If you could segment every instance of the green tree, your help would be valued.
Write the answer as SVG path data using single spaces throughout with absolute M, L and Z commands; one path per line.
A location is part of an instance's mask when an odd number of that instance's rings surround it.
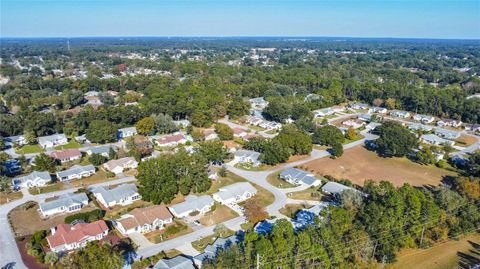
M 270 165 L 275 165 L 279 163 L 283 163 L 287 161 L 290 156 L 290 154 L 289 149 L 284 147 L 281 143 L 276 140 L 270 140 L 265 143 L 263 148 L 263 152 L 261 153 L 260 158 L 261 162 Z
M 106 162 L 108 159 L 102 155 L 101 154 L 93 153 L 89 158 L 89 162 L 94 165 L 97 166 L 98 166 Z
M 343 149 L 343 145 L 341 144 L 336 144 L 332 145 L 332 146 L 330 150 L 330 152 L 334 158 L 336 158 L 342 156 L 344 151 Z
M 87 139 L 92 142 L 95 143 L 103 143 L 112 142 L 116 140 L 116 132 L 117 130 L 115 126 L 108 121 L 106 120 L 94 120 L 92 121 L 91 121 L 87 129 L 85 134 Z
M 172 133 L 178 131 L 178 127 L 174 124 L 172 117 L 170 115 L 162 114 L 155 114 L 151 116 L 154 120 L 155 124 L 155 128 L 158 134 L 165 134 Z
M 345 137 L 340 130 L 336 127 L 331 125 L 326 125 L 328 126 L 319 127 L 317 128 L 312 136 L 312 140 L 314 144 L 318 144 L 323 145 L 332 146 L 336 144 L 343 144 L 345 140 Z
M 34 158 L 33 165 L 33 169 L 37 171 L 47 171 L 51 173 L 54 173 L 56 169 L 56 164 L 55 159 L 43 153 L 41 153 Z
M 234 134 L 232 129 L 226 124 L 218 123 L 216 123 L 215 126 L 215 131 L 217 134 L 220 140 L 231 140 L 234 138 Z
M 416 148 L 418 144 L 418 140 L 417 137 L 404 127 L 398 123 L 393 121 L 389 121 L 376 128 L 377 132 L 378 130 L 379 138 L 375 142 L 377 146 L 377 151 L 381 156 L 392 157 L 394 156 L 397 157 L 405 156 L 411 152 L 413 148 Z
M 137 130 L 138 133 L 144 135 L 150 135 L 154 133 L 155 127 L 155 122 L 153 118 L 154 117 L 145 117 L 136 123 L 135 126 Z
M 215 140 L 210 140 L 212 141 L 207 141 L 201 142 L 199 147 L 198 149 L 198 153 L 204 157 L 207 161 L 212 162 L 222 162 L 227 158 L 228 154 L 228 152 L 221 141 Z
M 242 97 L 237 96 L 232 99 L 227 108 L 227 114 L 232 118 L 237 118 L 242 116 L 248 114 L 250 107 L 250 106 L 249 102 L 243 99 Z
M 120 250 L 116 247 L 114 247 L 109 244 L 105 242 L 101 243 L 97 241 L 87 243 L 85 247 L 77 249 L 73 253 L 64 256 L 60 259 L 58 267 L 62 268 L 66 267 L 74 269 L 117 269 L 122 267 L 124 263 L 124 258 Z

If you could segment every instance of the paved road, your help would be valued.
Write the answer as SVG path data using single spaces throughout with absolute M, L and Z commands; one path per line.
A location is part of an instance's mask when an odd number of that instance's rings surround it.
M 223 118 L 225 119 L 221 119 L 217 121 L 224 124 L 226 124 L 231 128 L 239 128 L 245 130 L 253 130 L 247 126 L 234 123 L 228 120 L 228 117 Z M 255 129 L 255 132 L 267 138 L 272 138 L 276 136 L 278 134 L 271 134 L 267 133 L 271 130 L 267 130 L 257 131 Z
M 14 262 L 15 268 L 26 268 L 21 258 L 20 253 L 17 247 L 13 231 L 8 221 L 8 214 L 11 210 L 20 205 L 29 201 L 42 202 L 47 198 L 75 192 L 80 188 L 72 188 L 69 189 L 53 192 L 37 195 L 32 195 L 28 192 L 22 192 L 25 194 L 22 198 L 0 206 L 0 230 L 3 232 L 0 232 L 0 268 Z M 135 180 L 135 177 L 125 177 L 119 179 L 91 185 L 92 186 L 106 186 L 128 182 Z

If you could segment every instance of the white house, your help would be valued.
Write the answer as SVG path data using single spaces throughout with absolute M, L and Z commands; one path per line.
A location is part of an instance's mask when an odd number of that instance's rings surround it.
M 254 166 L 257 166 L 261 164 L 259 160 L 260 154 L 260 153 L 254 151 L 248 150 L 237 150 L 234 154 L 234 162 L 237 163 L 246 163 L 250 164 Z
M 47 148 L 51 148 L 59 145 L 63 145 L 68 143 L 68 141 L 67 137 L 63 134 L 54 134 L 52 135 L 39 137 L 38 140 L 38 142 L 42 148 L 46 149 Z
M 136 127 L 125 127 L 127 128 L 122 128 L 117 130 L 117 138 L 120 139 L 130 137 L 138 134 L 137 133 Z
M 156 144 L 162 147 L 174 147 L 180 144 L 184 144 L 188 141 L 186 137 L 181 133 L 176 133 L 174 134 L 166 135 L 159 138 L 155 140 Z
M 386 108 L 382 107 L 372 107 L 368 109 L 368 113 L 370 114 L 374 113 L 385 114 L 389 111 Z
M 94 174 L 95 172 L 95 167 L 92 165 L 80 166 L 82 165 L 75 165 L 70 168 L 69 169 L 57 172 L 56 175 L 59 181 L 67 181 L 75 179 L 80 179 L 84 177 L 88 177 Z
M 351 119 L 352 120 L 348 120 L 341 123 L 346 126 L 353 127 L 355 129 L 357 129 L 365 125 L 365 122 L 359 119 L 355 120 Z
M 124 235 L 128 235 L 132 233 L 142 233 L 149 232 L 155 229 L 163 229 L 165 224 L 172 223 L 173 217 L 166 207 L 163 205 L 156 205 L 145 208 L 136 208 L 124 215 L 114 222 L 114 224 L 119 231 Z
M 435 129 L 435 134 L 444 138 L 449 139 L 457 139 L 461 136 L 460 132 L 453 131 L 445 129 L 439 128 Z
M 91 190 L 94 195 L 99 203 L 101 203 L 104 207 L 109 208 L 113 207 L 117 205 L 125 206 L 133 203 L 133 202 L 141 199 L 140 195 L 135 184 L 123 184 L 111 189 L 102 186 L 94 188 Z
M 263 109 L 267 107 L 268 106 L 268 102 L 262 97 L 257 97 L 259 98 L 253 98 L 249 100 L 250 103 L 252 108 L 257 109 Z
M 354 103 L 350 105 L 350 107 L 356 110 L 361 110 L 368 109 L 369 107 L 369 105 L 364 103 Z
M 413 118 L 415 121 L 419 121 L 425 124 L 431 123 L 435 121 L 435 119 L 434 117 L 429 115 L 415 114 L 413 117 Z
M 14 178 L 12 181 L 12 187 L 16 189 L 21 188 L 25 188 L 38 187 L 45 186 L 49 181 L 50 183 L 51 179 L 49 172 L 45 171 L 35 171 L 30 174 L 25 176 Z
M 214 204 L 214 200 L 208 195 L 197 196 L 193 195 L 188 195 L 185 199 L 185 201 L 168 207 L 171 213 L 177 218 L 182 218 L 187 216 L 193 212 L 197 212 L 200 214 L 204 214 L 211 210 L 211 208 Z
M 451 127 L 458 128 L 462 126 L 462 121 L 458 120 L 448 119 L 442 119 L 438 121 L 437 122 L 437 126 L 442 127 L 450 126 Z
M 253 116 L 247 116 L 245 120 L 245 122 L 251 125 L 257 126 L 262 123 L 263 119 L 259 117 Z
M 39 209 L 43 216 L 46 217 L 56 214 L 63 213 L 68 213 L 77 211 L 82 209 L 83 207 L 88 205 L 88 197 L 84 192 L 75 194 L 73 193 L 60 196 L 57 199 L 39 204 Z
M 396 110 L 392 110 L 390 113 L 391 116 L 399 118 L 408 118 L 410 117 L 410 113 L 407 111 Z
M 279 178 L 280 178 L 286 181 L 291 184 L 296 185 L 313 185 L 317 186 L 322 182 L 314 176 L 314 175 L 300 169 L 294 168 L 288 168 L 283 171 L 279 174 Z
M 421 136 L 421 140 L 426 143 L 434 145 L 448 145 L 452 146 L 456 143 L 454 141 L 442 138 L 434 134 L 427 134 Z
M 265 129 L 272 130 L 277 130 L 281 129 L 282 125 L 280 123 L 269 121 L 263 120 L 258 126 Z M 246 135 L 242 136 L 245 137 Z
M 324 109 L 320 109 L 312 111 L 314 115 L 315 118 L 328 116 L 334 114 L 334 110 L 330 108 L 322 108 Z
M 219 202 L 223 204 L 239 203 L 248 199 L 255 195 L 257 191 L 250 183 L 246 182 L 239 182 L 220 188 L 218 192 L 214 193 L 212 196 L 214 200 Z
M 359 191 L 353 188 L 336 182 L 330 181 L 323 185 L 321 189 L 322 191 L 323 192 L 334 196 L 337 197 L 344 191 L 347 190 L 351 190 L 356 192 L 360 192 Z
M 413 131 L 429 131 L 433 130 L 433 127 L 431 126 L 418 123 L 413 123 L 415 124 L 409 124 L 407 128 Z
M 121 173 L 125 170 L 137 168 L 138 166 L 138 162 L 132 157 L 126 157 L 116 160 L 111 160 L 104 164 L 103 167 L 107 170 L 112 172 L 116 174 L 120 174 Z
M 78 248 L 83 247 L 89 242 L 103 239 L 107 235 L 109 230 L 107 225 L 104 220 L 100 220 L 90 223 L 78 223 L 74 225 L 70 224 L 61 224 L 56 227 L 51 228 L 51 235 L 47 236 L 46 238 L 50 248 L 52 251 L 58 253 L 63 252 L 67 252 Z
M 211 129 L 203 129 L 202 132 L 204 136 L 204 138 L 206 141 L 211 140 L 217 139 L 218 137 L 218 136 L 215 132 L 215 130 L 210 128 Z
M 25 136 L 21 135 L 16 135 L 18 136 L 13 136 L 5 137 L 5 141 L 4 142 L 6 147 L 13 147 L 14 145 L 21 146 L 28 144 L 27 140 L 26 140 Z

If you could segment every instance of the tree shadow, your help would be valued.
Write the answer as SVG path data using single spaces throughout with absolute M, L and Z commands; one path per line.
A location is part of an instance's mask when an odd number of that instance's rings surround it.
M 458 264 L 459 268 L 465 269 L 480 268 L 480 244 L 477 243 L 469 240 L 468 243 L 471 245 L 473 249 L 470 249 L 468 253 L 464 252 L 457 252 L 457 255 L 460 259 Z

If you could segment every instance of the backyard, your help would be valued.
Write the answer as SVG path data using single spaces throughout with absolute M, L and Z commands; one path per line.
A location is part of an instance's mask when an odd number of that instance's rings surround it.
M 408 183 L 415 186 L 434 185 L 438 185 L 445 176 L 455 176 L 456 173 L 433 166 L 420 165 L 406 158 L 381 158 L 374 152 L 369 151 L 362 146 L 357 146 L 345 151 L 342 157 L 335 159 L 323 158 L 313 161 L 301 166 L 300 168 L 321 175 L 329 175 L 339 179 L 349 179 L 354 183 L 363 186 L 365 180 L 371 179 L 375 181 L 387 180 L 398 186 Z
M 40 145 L 36 144 L 32 145 L 25 145 L 17 150 L 16 151 L 17 154 L 27 154 L 38 153 L 45 152 L 45 151 Z

